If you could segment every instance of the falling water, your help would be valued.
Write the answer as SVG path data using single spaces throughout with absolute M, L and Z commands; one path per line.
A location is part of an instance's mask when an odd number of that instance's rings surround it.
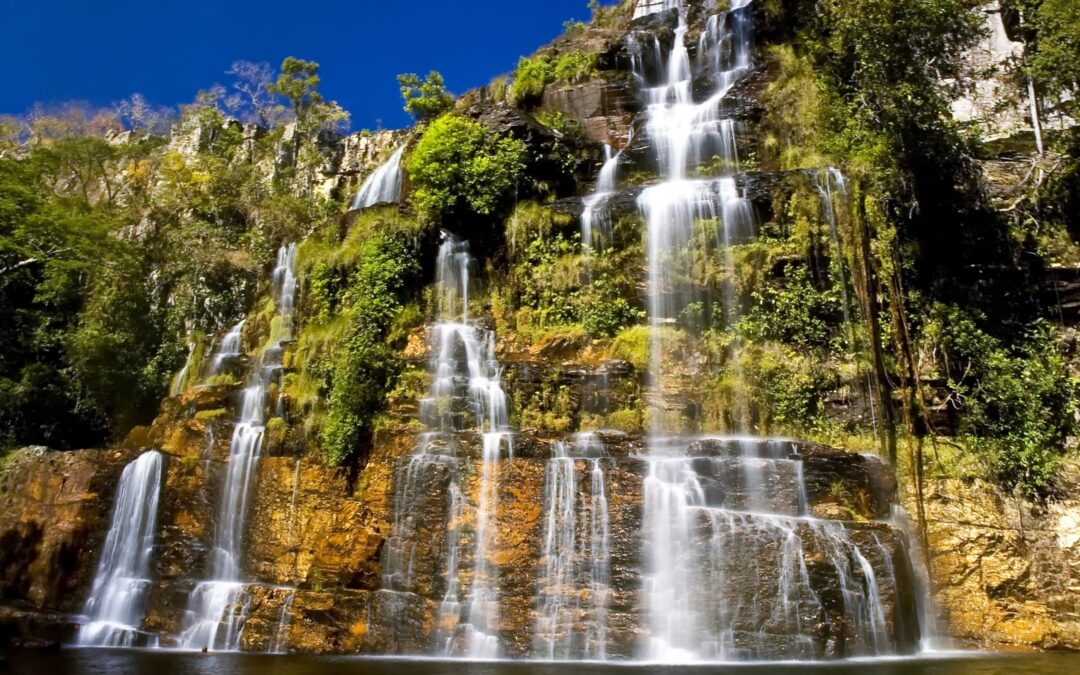
M 242 333 L 245 322 L 246 321 L 242 320 L 230 329 L 228 333 L 224 336 L 213 357 L 211 364 L 209 375 L 212 376 L 220 374 L 224 365 L 231 360 L 241 355 L 242 351 Z
M 646 650 L 647 659 L 660 661 L 813 659 L 819 655 L 819 640 L 814 633 L 828 610 L 815 589 L 807 560 L 813 560 L 818 578 L 830 578 L 840 592 L 844 632 L 838 636 L 838 649 L 850 656 L 868 656 L 897 653 L 899 641 L 889 633 L 881 588 L 900 588 L 889 552 L 873 532 L 860 543 L 846 525 L 809 516 L 802 460 L 792 443 L 776 439 L 709 439 L 723 448 L 719 455 L 710 454 L 706 443 L 675 439 L 655 440 L 645 485 L 646 551 L 654 571 L 647 579 L 644 599 L 651 630 Z M 884 561 L 876 571 L 869 558 Z
M 605 160 L 600 172 L 596 188 L 593 194 L 584 199 L 584 210 L 581 218 L 582 236 L 582 244 L 586 251 L 597 247 L 606 240 L 610 233 L 610 215 L 606 208 L 607 203 L 615 192 L 618 168 L 619 163 L 622 152 L 615 153 L 611 146 L 604 144 Z
M 354 198 L 350 206 L 350 210 L 355 210 L 367 208 L 380 204 L 398 202 L 401 196 L 402 178 L 401 162 L 406 148 L 402 146 L 394 152 L 392 156 L 372 174 L 365 181 Z
M 665 180 L 644 190 L 638 201 L 648 229 L 649 312 L 652 328 L 650 377 L 654 404 L 644 492 L 644 541 L 646 568 L 642 594 L 646 636 L 643 656 L 659 662 L 687 662 L 709 659 L 813 658 L 816 647 L 809 629 L 825 611 L 811 585 L 808 556 L 828 561 L 842 593 L 846 623 L 854 627 L 843 648 L 854 655 L 891 653 L 895 646 L 887 633 L 876 572 L 843 525 L 808 517 L 801 457 L 785 445 L 750 439 L 728 441 L 729 451 L 718 457 L 697 451 L 695 444 L 672 436 L 664 394 L 665 330 L 678 322 L 685 307 L 698 300 L 692 265 L 694 249 L 719 256 L 729 268 L 731 246 L 753 236 L 752 210 L 732 178 L 739 168 L 735 122 L 723 116 L 724 98 L 751 68 L 749 0 L 736 0 L 728 11 L 711 17 L 699 39 L 693 65 L 687 47 L 687 10 L 682 2 L 638 3 L 639 14 L 679 6 L 679 19 L 670 53 L 665 56 L 655 38 L 633 36 L 630 47 L 635 74 L 647 107 L 646 132 Z M 694 99 L 695 68 L 713 83 L 715 91 L 702 102 Z M 723 317 L 728 326 L 738 318 L 734 293 L 725 292 Z M 705 161 L 721 175 L 716 178 L 692 178 Z
M 646 133 L 666 180 L 644 190 L 638 204 L 647 223 L 646 249 L 649 279 L 649 311 L 652 328 L 650 380 L 657 393 L 653 414 L 653 431 L 663 430 L 663 394 L 664 328 L 677 322 L 683 310 L 697 299 L 694 286 L 686 281 L 691 275 L 689 251 L 697 244 L 699 223 L 718 228 L 708 239 L 715 241 L 726 261 L 730 245 L 754 232 L 750 203 L 740 195 L 730 174 L 738 168 L 734 121 L 721 116 L 723 98 L 750 66 L 748 20 L 743 2 L 730 12 L 710 19 L 698 49 L 699 55 L 713 55 L 703 60 L 711 79 L 717 84 L 717 91 L 701 104 L 693 100 L 693 70 L 685 41 L 688 30 L 686 10 L 681 3 L 670 3 L 679 6 L 679 22 L 671 52 L 665 58 L 656 39 L 643 39 L 632 34 L 630 46 L 635 80 L 639 83 L 646 108 Z M 688 179 L 692 170 L 715 156 L 728 175 L 715 179 Z M 726 303 L 729 317 L 734 311 L 733 290 Z
M 120 480 L 110 529 L 106 538 L 102 556 L 84 612 L 89 621 L 80 628 L 76 642 L 81 645 L 119 647 L 146 646 L 154 642 L 140 630 L 145 608 L 145 596 L 150 585 L 149 568 L 155 536 L 163 466 L 163 455 L 152 451 L 144 454 L 125 468 Z
M 536 635 L 543 649 L 542 655 L 549 659 L 569 657 L 572 644 L 573 632 L 578 610 L 574 573 L 576 549 L 576 515 L 577 485 L 575 460 L 568 456 L 563 442 L 556 442 L 553 447 L 553 456 L 548 464 L 545 483 L 545 528 L 543 554 L 545 569 L 539 590 Z
M 268 389 L 281 374 L 281 345 L 291 337 L 296 288 L 295 266 L 296 246 L 291 244 L 280 248 L 272 278 L 277 315 L 271 330 L 271 337 L 250 375 L 248 385 L 244 391 L 240 417 L 233 434 L 212 551 L 209 578 L 198 583 L 190 596 L 184 624 L 178 643 L 183 649 L 237 650 L 250 599 L 244 592 L 240 559 L 249 500 L 263 443 Z
M 196 343 L 192 341 L 188 343 L 188 354 L 183 367 L 176 376 L 170 389 L 170 396 L 175 397 L 183 393 L 187 386 L 188 377 L 195 357 Z
M 830 235 L 833 248 L 833 264 L 836 271 L 836 281 L 840 286 L 845 332 L 849 353 L 861 354 L 858 343 L 855 316 L 849 294 L 849 279 L 840 235 L 836 204 L 837 198 L 844 200 L 847 196 L 847 184 L 844 176 L 839 169 L 828 167 L 814 175 L 814 184 L 821 197 L 824 217 L 830 228 Z M 876 436 L 878 429 L 876 404 L 873 389 L 873 373 L 872 368 L 863 363 L 863 359 L 860 355 L 857 366 L 860 371 L 865 368 L 865 378 L 860 377 L 859 385 L 864 399 L 869 405 L 872 425 Z
M 292 591 L 288 595 L 282 605 L 278 621 L 278 625 L 274 633 L 274 637 L 267 653 L 276 654 L 282 654 L 287 653 L 285 648 L 286 640 L 291 624 L 291 610 L 295 600 L 296 592 Z
M 605 660 L 607 655 L 608 598 L 610 591 L 610 526 L 604 473 L 602 463 L 605 452 L 602 442 L 592 432 L 576 435 L 570 452 L 562 442 L 556 442 L 546 472 L 544 499 L 543 573 L 539 581 L 536 624 L 534 633 L 538 655 L 548 659 L 582 658 L 592 660 Z M 583 496 L 584 477 L 578 478 L 579 465 L 588 467 L 588 492 Z
M 487 659 L 498 657 L 498 572 L 489 559 L 489 551 L 497 532 L 495 520 L 498 504 L 498 470 L 502 457 L 513 453 L 507 397 L 501 385 L 501 367 L 495 356 L 495 334 L 479 327 L 469 316 L 471 258 L 467 244 L 447 236 L 439 251 L 437 266 L 436 305 L 439 322 L 431 327 L 433 380 L 429 396 L 420 402 L 421 421 L 431 430 L 420 435 L 417 452 L 400 465 L 396 482 L 395 522 L 384 558 L 383 587 L 400 592 L 413 591 L 416 522 L 429 495 L 423 493 L 432 476 L 449 473 L 445 497 L 449 523 L 456 523 L 449 532 L 444 565 L 446 586 L 438 614 L 436 647 L 441 653 Z M 481 450 L 474 525 L 468 537 L 460 526 L 469 509 L 466 489 L 469 430 L 479 431 Z M 458 577 L 467 542 L 471 542 L 472 578 L 467 597 Z
M 636 6 L 634 16 L 635 19 L 657 13 L 667 9 L 679 8 L 680 4 L 680 0 L 639 0 Z

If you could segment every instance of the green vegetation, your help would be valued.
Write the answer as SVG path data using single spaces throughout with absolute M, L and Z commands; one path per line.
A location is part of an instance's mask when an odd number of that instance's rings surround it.
M 290 57 L 285 58 L 281 66 L 281 72 L 275 83 L 269 86 L 269 93 L 283 96 L 288 99 L 299 128 L 302 132 L 309 133 L 326 128 L 335 128 L 347 121 L 349 115 L 335 103 L 325 101 L 318 89 L 322 79 L 318 75 L 320 67 L 318 63 Z
M 413 249 L 402 234 L 379 233 L 366 242 L 361 251 L 361 261 L 349 281 L 349 287 L 341 298 L 343 314 L 351 320 L 352 326 L 335 364 L 331 380 L 327 422 L 322 434 L 322 450 L 328 462 L 339 463 L 359 450 L 366 433 L 370 431 L 375 414 L 381 410 L 385 396 L 393 387 L 401 367 L 397 353 L 388 343 L 386 339 L 393 323 L 404 308 L 403 300 L 408 292 L 415 287 L 414 281 L 419 268 Z
M 560 56 L 554 63 L 554 77 L 556 81 L 574 84 L 580 83 L 588 80 L 595 76 L 597 71 L 598 55 L 594 53 L 570 52 Z
M 597 75 L 598 56 L 594 53 L 568 52 L 554 58 L 542 54 L 532 58 L 521 57 L 513 76 L 513 82 L 510 89 L 511 100 L 517 105 L 528 105 L 537 102 L 541 97 L 547 85 L 556 82 L 575 84 L 587 81 Z
M 532 58 L 521 57 L 512 77 L 512 83 L 510 89 L 510 98 L 515 104 L 522 105 L 537 101 L 542 96 L 545 86 L 555 80 L 555 67 L 549 58 L 542 56 Z
M 944 378 L 951 393 L 949 403 L 960 415 L 960 432 L 969 447 L 980 447 L 991 454 L 988 458 L 991 469 L 1007 486 L 1019 486 L 1030 492 L 1051 484 L 1062 459 L 1061 449 L 1075 428 L 1074 412 L 1080 402 L 1080 381 L 1064 375 L 1069 369 L 1046 324 L 1037 321 L 1029 329 L 1030 333 L 1011 349 L 978 326 L 986 317 L 973 316 L 953 306 L 936 305 L 923 331 L 927 348 L 940 351 Z
M 300 257 L 308 288 L 304 309 L 307 319 L 297 339 L 296 358 L 300 372 L 290 376 L 285 388 L 289 397 L 304 414 L 307 436 L 317 443 L 326 462 L 337 464 L 356 458 L 363 458 L 378 414 L 383 410 L 388 394 L 395 389 L 403 366 L 399 353 L 410 326 L 421 318 L 409 301 L 417 294 L 420 268 L 415 224 L 389 209 L 368 211 L 339 242 L 335 228 L 327 228 L 304 244 Z
M 453 106 L 454 99 L 447 89 L 442 75 L 436 71 L 431 71 L 423 81 L 417 74 L 402 74 L 397 78 L 405 104 L 405 111 L 412 115 L 415 120 L 422 122 L 433 120 L 450 110 Z
M 412 203 L 416 210 L 429 220 L 437 220 L 446 216 L 464 217 L 471 213 L 489 217 L 506 206 L 524 169 L 527 149 L 523 142 L 514 138 L 493 136 L 482 124 L 449 113 L 433 122 L 421 137 L 406 166 L 413 184 Z
M 586 257 L 581 250 L 580 238 L 574 220 L 533 202 L 522 202 L 508 220 L 505 235 L 511 253 L 511 263 L 506 285 L 508 301 L 515 310 L 514 327 L 520 332 L 541 331 L 558 328 L 579 327 L 595 338 L 613 337 L 624 328 L 643 321 L 646 314 L 639 304 L 635 278 L 632 271 L 636 256 L 641 255 L 638 246 L 609 248 Z

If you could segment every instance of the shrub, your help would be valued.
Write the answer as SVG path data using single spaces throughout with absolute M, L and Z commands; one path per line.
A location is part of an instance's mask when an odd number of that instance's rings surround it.
M 575 84 L 589 80 L 596 75 L 598 58 L 596 53 L 570 52 L 560 56 L 555 63 L 553 71 L 555 80 Z
M 753 294 L 755 305 L 748 315 L 739 321 L 738 328 L 742 334 L 757 340 L 775 340 L 804 347 L 829 348 L 836 334 L 835 328 L 842 325 L 842 309 L 838 291 L 819 291 L 812 285 L 807 269 L 801 266 L 790 270 L 784 286 L 766 285 Z
M 547 56 L 539 56 L 534 58 L 521 57 L 513 76 L 513 82 L 510 88 L 510 97 L 512 102 L 516 104 L 525 104 L 539 99 L 542 96 L 545 86 L 555 80 L 555 66 Z
M 513 138 L 496 136 L 480 123 L 452 115 L 446 115 L 433 123 L 424 133 L 408 162 L 408 171 L 413 184 L 412 198 L 414 207 L 429 220 L 436 220 L 446 214 L 465 215 L 472 214 L 491 215 L 503 206 L 525 167 L 527 148 L 523 142 Z
M 387 338 L 405 307 L 405 299 L 419 271 L 417 257 L 405 234 L 392 231 L 376 233 L 363 244 L 359 265 L 352 274 L 342 300 L 350 324 L 348 337 L 340 344 L 330 374 L 330 391 L 325 423 L 321 432 L 321 443 L 324 456 L 329 463 L 340 463 L 357 454 L 370 434 L 375 419 L 382 408 L 388 393 L 394 389 L 403 364 Z
M 978 326 L 979 317 L 950 306 L 937 305 L 924 330 L 928 348 L 940 351 L 945 365 L 945 375 L 951 395 L 950 402 L 960 412 L 960 434 L 972 440 L 970 447 L 987 446 L 991 452 L 990 463 L 997 478 L 1010 487 L 1018 487 L 1031 494 L 1051 487 L 1065 451 L 1066 439 L 1074 432 L 1078 389 L 1076 380 L 1069 376 L 1065 361 L 1045 324 L 1038 322 L 1030 326 L 1024 339 L 1010 349 Z

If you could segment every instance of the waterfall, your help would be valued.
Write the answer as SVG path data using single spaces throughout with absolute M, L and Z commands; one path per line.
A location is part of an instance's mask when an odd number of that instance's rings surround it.
M 175 378 L 170 389 L 170 396 L 175 397 L 181 395 L 187 387 L 187 381 L 195 355 L 196 345 L 195 341 L 188 341 L 188 353 L 184 365 Z
M 567 658 L 570 653 L 578 606 L 574 585 L 574 566 L 576 550 L 576 511 L 577 489 L 575 460 L 568 456 L 564 444 L 557 441 L 553 447 L 553 456 L 547 467 L 544 493 L 545 523 L 543 558 L 545 569 L 538 595 L 538 613 L 536 634 L 548 659 Z
M 843 524 L 815 519 L 808 512 L 802 459 L 790 444 L 759 439 L 723 439 L 726 450 L 720 457 L 699 451 L 700 444 L 679 438 L 667 412 L 676 405 L 665 400 L 666 333 L 698 299 L 691 266 L 695 251 L 717 256 L 731 268 L 731 247 L 754 236 L 753 212 L 748 201 L 740 194 L 733 176 L 739 171 L 736 122 L 723 116 L 724 98 L 751 68 L 750 0 L 735 0 L 727 11 L 710 17 L 699 39 L 693 64 L 686 44 L 688 11 L 683 2 L 644 2 L 638 4 L 638 15 L 679 6 L 678 24 L 670 52 L 664 55 L 655 37 L 633 35 L 629 43 L 634 73 L 646 107 L 645 130 L 665 180 L 642 191 L 638 204 L 647 224 L 648 305 L 652 331 L 649 378 L 653 407 L 644 491 L 643 527 L 645 572 L 642 590 L 644 631 L 643 657 L 656 662 L 814 658 L 816 646 L 811 630 L 826 610 L 812 587 L 812 574 L 828 573 L 840 588 L 847 631 L 842 648 L 849 655 L 894 654 L 897 644 L 888 634 L 880 588 L 884 583 L 867 557 L 879 553 L 856 541 Z M 732 288 L 723 293 L 723 323 L 730 327 L 738 318 L 737 299 Z M 714 91 L 703 100 L 695 100 L 694 77 L 707 76 Z M 706 161 L 718 177 L 694 177 Z
M 150 585 L 149 570 L 155 536 L 163 467 L 163 455 L 153 451 L 144 454 L 125 468 L 121 476 L 111 523 L 90 595 L 84 607 L 84 614 L 90 620 L 80 628 L 77 638 L 78 645 L 120 647 L 145 646 L 157 643 L 142 632 L 140 627 L 144 616 L 146 595 Z
M 355 196 L 350 206 L 350 211 L 372 207 L 378 204 L 399 202 L 401 196 L 402 178 L 402 172 L 401 163 L 406 147 L 402 146 L 396 150 L 390 158 L 366 179 Z
M 700 445 L 672 438 L 654 442 L 653 453 L 667 456 L 649 458 L 649 474 L 645 481 L 646 552 L 650 571 L 643 594 L 650 630 L 645 657 L 660 662 L 814 659 L 818 654 L 813 631 L 827 610 L 815 590 L 811 575 L 826 576 L 838 588 L 843 605 L 842 651 L 851 657 L 897 654 L 899 640 L 889 633 L 881 588 L 900 588 L 890 554 L 873 531 L 859 538 L 843 523 L 815 518 L 808 513 L 802 460 L 792 443 L 780 440 L 715 438 L 727 449 L 719 456 L 700 454 Z M 871 556 L 884 561 L 877 571 L 870 561 Z
M 261 452 L 266 423 L 265 414 L 268 390 L 281 373 L 281 351 L 283 343 L 291 338 L 296 288 L 295 265 L 296 245 L 281 246 L 272 276 L 272 283 L 277 314 L 271 328 L 271 335 L 251 373 L 242 397 L 241 413 L 233 433 L 220 504 L 208 578 L 198 583 L 190 595 L 184 625 L 177 643 L 184 649 L 237 650 L 250 599 L 243 591 L 241 556 L 248 506 Z
M 446 475 L 444 506 L 451 529 L 447 534 L 444 566 L 446 585 L 438 611 L 436 649 L 447 655 L 486 659 L 498 657 L 498 571 L 488 558 L 491 545 L 497 534 L 496 517 L 499 493 L 498 473 L 502 457 L 513 453 L 507 396 L 501 385 L 501 367 L 495 355 L 495 335 L 470 319 L 469 309 L 472 261 L 467 244 L 447 235 L 438 253 L 435 304 L 439 322 L 431 327 L 431 372 L 433 379 L 429 396 L 420 402 L 421 421 L 431 430 L 419 435 L 418 450 L 398 467 L 395 491 L 395 521 L 384 555 L 383 587 L 398 592 L 413 592 L 417 524 L 431 496 L 426 492 L 432 481 Z M 470 445 L 471 430 L 477 431 L 481 442 L 473 532 L 465 533 L 460 525 L 469 511 L 467 454 L 477 450 Z M 467 553 L 473 562 L 467 596 L 458 576 Z
M 679 3 L 667 3 L 679 5 L 679 21 L 670 55 L 664 56 L 656 39 L 644 40 L 632 34 L 629 47 L 635 80 L 641 90 L 646 112 L 645 130 L 665 180 L 642 191 L 638 204 L 647 224 L 648 308 L 652 327 L 650 381 L 657 393 L 653 414 L 653 431 L 663 430 L 663 395 L 664 327 L 676 324 L 685 308 L 695 301 L 688 252 L 699 245 L 696 228 L 702 223 L 714 229 L 710 238 L 728 265 L 730 244 L 753 235 L 753 221 L 750 203 L 740 195 L 731 176 L 738 168 L 734 121 L 721 116 L 724 96 L 750 68 L 749 19 L 745 3 L 737 3 L 733 11 L 713 17 L 701 37 L 698 54 L 717 90 L 700 104 L 693 99 L 693 70 L 685 41 L 688 28 L 685 8 Z M 719 178 L 689 179 L 690 172 L 713 157 L 717 157 L 725 174 Z M 734 290 L 727 290 L 725 315 L 734 320 Z
M 604 144 L 605 160 L 600 172 L 596 188 L 593 194 L 584 199 L 584 210 L 581 218 L 582 240 L 583 247 L 587 252 L 606 240 L 610 233 L 610 215 L 606 209 L 606 204 L 615 192 L 618 168 L 619 163 L 622 152 L 615 153 L 610 145 Z
M 271 644 L 268 650 L 269 654 L 283 654 L 287 653 L 285 647 L 287 634 L 291 626 L 291 616 L 290 612 L 295 600 L 296 592 L 294 591 L 289 593 L 282 605 L 277 627 Z
M 213 356 L 209 373 L 210 377 L 220 374 L 224 365 L 229 361 L 241 355 L 242 351 L 242 333 L 245 323 L 244 319 L 230 329 L 223 338 Z
M 814 184 L 822 200 L 823 215 L 830 228 L 830 236 L 833 248 L 835 283 L 840 284 L 845 333 L 849 352 L 859 355 L 857 367 L 860 371 L 865 367 L 865 379 L 860 374 L 858 388 L 865 386 L 862 395 L 869 405 L 872 425 L 876 436 L 878 431 L 877 413 L 873 385 L 873 368 L 866 364 L 858 344 L 855 316 L 849 293 L 849 278 L 839 230 L 839 224 L 835 202 L 837 198 L 843 200 L 847 199 L 847 184 L 844 175 L 835 167 L 828 167 L 814 174 Z
M 550 660 L 577 658 L 605 661 L 607 654 L 607 605 L 610 588 L 610 526 L 604 473 L 602 463 L 605 452 L 602 442 L 591 432 L 575 436 L 571 453 L 563 442 L 556 442 L 546 470 L 544 497 L 544 533 L 542 557 L 544 568 L 540 578 L 537 599 L 537 618 L 534 634 L 538 655 Z M 582 497 L 583 479 L 578 479 L 579 464 L 588 467 L 588 492 Z
M 638 0 L 633 17 L 636 19 L 666 10 L 680 7 L 681 0 Z

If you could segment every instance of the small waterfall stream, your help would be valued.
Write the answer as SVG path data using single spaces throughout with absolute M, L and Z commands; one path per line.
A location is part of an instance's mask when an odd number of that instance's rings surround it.
M 604 144 L 605 161 L 601 169 L 594 193 L 584 199 L 584 210 L 581 217 L 582 244 L 586 252 L 599 247 L 607 238 L 610 234 L 610 215 L 606 208 L 607 203 L 615 193 L 619 162 L 622 152 L 615 153 L 611 146 Z
M 606 453 L 603 444 L 594 433 L 577 434 L 569 448 L 563 442 L 555 442 L 552 447 L 553 455 L 547 465 L 544 493 L 544 529 L 542 558 L 544 569 L 538 583 L 537 610 L 535 637 L 537 656 L 551 660 L 562 659 L 607 660 L 608 597 L 610 590 L 610 525 L 603 462 Z
M 366 179 L 351 202 L 350 211 L 368 208 L 379 204 L 399 202 L 401 196 L 402 180 L 402 170 L 401 165 L 406 146 L 402 146 L 396 150 L 388 160 Z
M 222 340 L 214 354 L 208 375 L 213 376 L 220 374 L 224 365 L 232 359 L 239 357 L 242 352 L 242 333 L 246 320 L 242 320 L 229 330 Z
M 469 308 L 472 260 L 467 245 L 448 235 L 439 250 L 437 264 L 436 305 L 439 322 L 431 327 L 432 381 L 430 396 L 420 402 L 421 421 L 431 430 L 420 435 L 418 451 L 399 467 L 395 500 L 395 524 L 384 558 L 384 587 L 400 592 L 412 592 L 416 545 L 414 530 L 427 501 L 420 492 L 434 474 L 448 474 L 445 498 L 450 530 L 445 552 L 445 587 L 437 617 L 436 650 L 442 654 L 487 659 L 498 657 L 499 590 L 497 569 L 489 559 L 490 545 L 498 533 L 495 518 L 498 509 L 499 487 L 498 473 L 501 459 L 514 453 L 507 396 L 501 385 L 501 367 L 495 356 L 495 333 L 483 329 L 470 319 Z M 479 473 L 474 510 L 470 508 L 467 459 L 477 451 L 470 437 L 479 435 Z M 461 563 L 466 556 L 472 561 L 471 583 L 466 592 L 459 579 Z M 467 537 L 462 524 L 471 513 L 475 521 Z
M 144 454 L 125 468 L 120 478 L 112 519 L 90 595 L 83 611 L 89 621 L 81 626 L 76 641 L 78 645 L 117 647 L 154 646 L 157 640 L 141 632 L 146 596 L 150 585 L 149 570 L 155 537 L 164 461 L 162 453 L 151 451 Z
M 243 395 L 240 417 L 234 429 L 219 510 L 208 578 L 199 582 L 191 593 L 182 631 L 178 639 L 179 646 L 184 649 L 237 650 L 250 599 L 244 597 L 241 559 L 246 519 L 265 431 L 268 389 L 281 373 L 281 351 L 283 343 L 291 338 L 296 289 L 295 265 L 296 244 L 288 244 L 279 250 L 272 278 L 277 315 L 271 327 L 271 335 L 251 373 Z M 223 342 L 219 354 L 235 347 L 231 333 Z M 233 331 L 239 336 L 240 325 Z

